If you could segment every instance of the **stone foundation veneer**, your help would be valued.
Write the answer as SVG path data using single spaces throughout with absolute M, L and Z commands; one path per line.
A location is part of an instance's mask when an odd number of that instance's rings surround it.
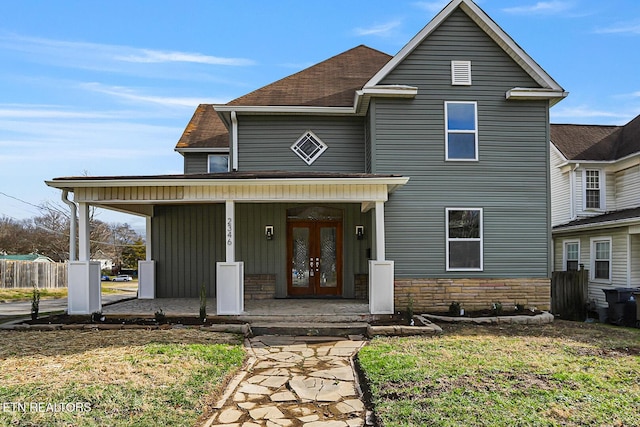
M 424 311 L 433 312 L 447 312 L 451 303 L 455 301 L 460 303 L 462 308 L 466 310 L 475 310 L 490 309 L 493 302 L 500 302 L 505 310 L 512 309 L 516 303 L 521 304 L 528 308 L 535 307 L 539 310 L 549 310 L 551 297 L 550 279 L 541 278 L 536 279 L 438 279 L 418 278 L 420 279 L 395 279 L 394 295 L 395 311 L 406 311 L 412 298 L 414 312 Z
M 256 300 L 273 299 L 275 298 L 276 284 L 276 278 L 275 274 L 245 274 L 244 281 L 244 296 L 245 300 Z

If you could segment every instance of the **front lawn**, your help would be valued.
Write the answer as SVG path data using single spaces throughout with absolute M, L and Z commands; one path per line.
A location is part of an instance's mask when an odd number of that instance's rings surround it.
M 376 413 L 384 426 L 617 426 L 640 426 L 640 330 L 597 324 L 559 321 L 546 326 L 447 326 L 442 336 L 431 338 L 377 338 L 358 353 L 359 362 L 368 380 Z
M 243 364 L 244 356 L 241 339 L 234 335 L 220 334 L 193 329 L 180 330 L 46 331 L 0 331 L 0 425 L 65 426 L 193 426 L 219 396 L 228 378 Z
M 20 301 L 31 301 L 33 294 L 33 288 L 0 288 L 0 300 L 15 302 Z M 64 287 L 64 288 L 39 288 L 41 300 L 42 299 L 67 298 L 68 292 L 68 288 Z M 122 289 L 122 282 L 103 282 L 101 285 L 101 292 L 104 294 L 109 294 L 124 293 L 118 286 L 120 283 Z M 125 282 L 125 286 L 131 287 L 130 282 Z M 131 289 L 132 295 L 134 295 L 135 289 Z

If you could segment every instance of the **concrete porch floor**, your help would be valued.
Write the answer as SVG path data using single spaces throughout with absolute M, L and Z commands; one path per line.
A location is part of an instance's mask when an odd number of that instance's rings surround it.
M 245 300 L 244 314 L 236 316 L 219 316 L 226 318 L 241 320 L 249 322 L 270 320 L 275 321 L 315 321 L 331 323 L 336 322 L 365 322 L 374 318 L 369 313 L 369 305 L 367 300 L 343 299 L 268 299 L 266 300 Z M 150 300 L 138 299 L 123 301 L 103 307 L 102 313 L 106 315 L 149 316 L 160 310 L 167 316 L 183 316 L 198 317 L 200 301 L 196 298 L 159 298 Z M 216 315 L 216 299 L 207 299 L 208 318 Z

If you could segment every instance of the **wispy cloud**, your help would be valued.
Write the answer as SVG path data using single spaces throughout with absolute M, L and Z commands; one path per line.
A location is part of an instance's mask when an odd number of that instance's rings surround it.
M 578 105 L 580 106 L 568 107 L 560 109 L 554 108 L 550 111 L 552 122 L 557 122 L 584 123 L 585 121 L 589 123 L 594 123 L 594 119 L 602 119 L 597 123 L 604 124 L 617 124 L 621 125 L 626 123 L 635 116 L 627 110 L 623 112 L 617 111 L 610 111 L 591 108 L 585 105 Z
M 631 23 L 619 23 L 606 28 L 602 28 L 595 30 L 595 33 L 602 34 L 625 34 L 640 35 L 640 22 L 635 22 Z
M 401 23 L 398 19 L 384 24 L 375 25 L 370 27 L 365 28 L 359 27 L 354 29 L 354 33 L 359 36 L 367 36 L 371 35 L 380 36 L 388 36 L 393 32 L 391 31 L 401 25 Z
M 228 102 L 228 99 L 219 99 L 196 97 L 173 97 L 152 95 L 141 93 L 134 89 L 118 86 L 108 86 L 93 82 L 95 83 L 84 83 L 80 86 L 87 90 L 138 103 L 154 104 L 169 107 L 178 107 L 193 108 L 203 103 L 220 104 Z
M 256 62 L 249 59 L 241 58 L 213 56 L 195 52 L 166 51 L 141 48 L 129 46 L 58 40 L 23 36 L 15 34 L 0 33 L 0 50 L 16 51 L 28 56 L 32 61 L 53 64 L 59 66 L 108 71 L 128 72 L 132 63 L 141 64 L 200 64 L 226 66 L 243 66 L 252 65 Z
M 556 14 L 570 10 L 574 6 L 573 2 L 563 1 L 541 1 L 532 5 L 503 8 L 503 12 L 514 14 L 544 14 L 551 15 Z
M 158 51 L 145 49 L 137 49 L 137 51 L 128 55 L 116 56 L 115 59 L 127 62 L 148 63 L 183 62 L 216 65 L 239 66 L 253 65 L 254 61 L 248 59 L 238 58 L 229 58 L 212 56 L 195 53 Z
M 438 13 L 448 4 L 450 0 L 438 0 L 434 1 L 421 1 L 412 3 L 412 5 L 419 8 L 427 11 L 433 13 Z
M 8 118 L 13 119 L 82 119 L 111 118 L 114 116 L 104 113 L 68 111 L 40 109 L 16 108 L 0 108 L 0 119 L 4 119 Z

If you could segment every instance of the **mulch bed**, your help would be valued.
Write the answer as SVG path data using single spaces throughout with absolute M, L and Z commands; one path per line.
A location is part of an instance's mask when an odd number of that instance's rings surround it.
M 184 325 L 189 326 L 221 324 L 244 324 L 245 322 L 233 319 L 217 317 L 212 317 L 208 318 L 203 322 L 197 317 L 187 317 L 167 316 L 163 319 L 156 319 L 152 317 L 119 316 L 103 315 L 98 317 L 90 315 L 77 315 L 59 314 L 39 318 L 36 320 L 31 320 L 23 322 L 31 325 L 54 324 L 109 324 L 154 326 L 163 324 L 176 325 Z

